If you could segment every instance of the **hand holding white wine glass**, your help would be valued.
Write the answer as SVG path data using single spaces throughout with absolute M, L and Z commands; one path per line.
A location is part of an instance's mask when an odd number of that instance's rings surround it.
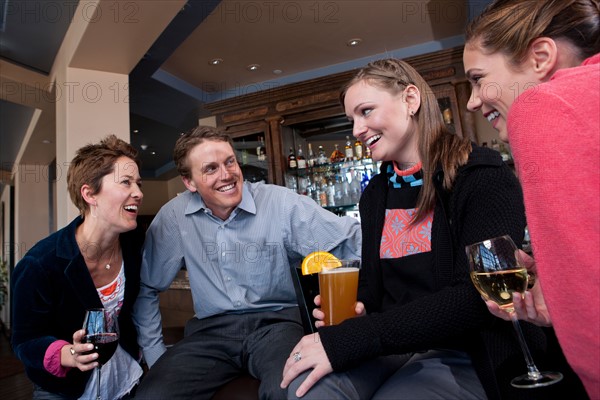
M 97 394 L 96 399 L 101 400 L 100 391 L 101 369 L 103 364 L 109 361 L 117 349 L 119 336 L 119 331 L 118 327 L 117 316 L 109 313 L 103 308 L 91 309 L 86 311 L 83 327 L 85 331 L 85 335 L 83 339 L 83 343 L 90 343 L 94 344 L 94 349 L 90 353 L 97 352 L 98 356 L 97 360 L 98 364 L 96 368 L 97 374 Z
M 511 238 L 507 235 L 490 239 L 467 246 L 466 251 L 470 267 L 471 279 L 478 290 L 485 299 L 495 302 L 500 308 L 508 313 L 515 329 L 527 364 L 527 374 L 514 378 L 511 382 L 512 386 L 520 388 L 532 388 L 550 385 L 559 382 L 564 376 L 558 372 L 539 372 L 534 362 L 524 338 L 521 328 L 513 307 L 513 292 L 523 295 L 527 288 L 528 278 L 527 269 L 520 264 L 517 256 L 518 250 Z

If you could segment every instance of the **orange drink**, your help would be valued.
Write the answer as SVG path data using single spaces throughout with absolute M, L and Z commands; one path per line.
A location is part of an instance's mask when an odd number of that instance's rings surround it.
M 325 315 L 323 322 L 327 325 L 333 325 L 338 324 L 344 320 L 356 316 L 355 310 L 357 299 L 358 280 L 360 264 L 360 260 L 338 260 L 341 266 L 333 268 L 328 268 L 324 266 L 319 274 L 319 284 L 321 300 L 321 309 Z

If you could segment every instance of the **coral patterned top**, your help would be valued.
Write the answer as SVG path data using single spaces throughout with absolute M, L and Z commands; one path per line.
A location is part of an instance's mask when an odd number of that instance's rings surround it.
M 385 294 L 383 308 L 400 304 L 404 304 L 432 291 L 433 283 L 431 271 L 432 267 L 431 244 L 431 231 L 433 220 L 433 210 L 416 224 L 411 224 L 412 219 L 417 211 L 416 205 L 419 194 L 423 184 L 422 173 L 422 164 L 419 163 L 409 169 L 401 170 L 394 164 L 388 166 L 389 189 L 386 204 L 385 220 L 380 245 L 380 255 Z

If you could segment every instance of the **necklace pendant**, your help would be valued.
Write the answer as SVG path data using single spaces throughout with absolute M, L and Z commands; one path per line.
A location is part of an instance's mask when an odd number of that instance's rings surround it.
M 105 267 L 106 270 L 110 270 L 111 267 L 110 264 L 106 264 Z

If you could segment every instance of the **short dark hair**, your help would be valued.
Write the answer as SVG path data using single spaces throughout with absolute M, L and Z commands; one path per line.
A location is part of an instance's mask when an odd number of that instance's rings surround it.
M 140 162 L 137 157 L 138 153 L 136 149 L 131 145 L 123 140 L 118 138 L 114 135 L 109 135 L 96 144 L 89 144 L 77 150 L 76 154 L 69 166 L 67 174 L 67 179 L 68 191 L 72 201 L 79 210 L 83 217 L 89 208 L 89 204 L 83 199 L 81 192 L 81 187 L 86 184 L 90 186 L 93 195 L 100 192 L 102 187 L 102 178 L 108 174 L 114 172 L 115 163 L 119 158 L 124 157 L 132 159 L 140 170 Z
M 191 178 L 191 170 L 188 161 L 189 152 L 199 144 L 200 144 L 207 140 L 225 142 L 229 143 L 233 150 L 234 146 L 232 139 L 228 134 L 217 128 L 208 126 L 198 126 L 181 135 L 176 142 L 173 154 L 174 161 L 179 174 L 183 177 L 189 179 Z

